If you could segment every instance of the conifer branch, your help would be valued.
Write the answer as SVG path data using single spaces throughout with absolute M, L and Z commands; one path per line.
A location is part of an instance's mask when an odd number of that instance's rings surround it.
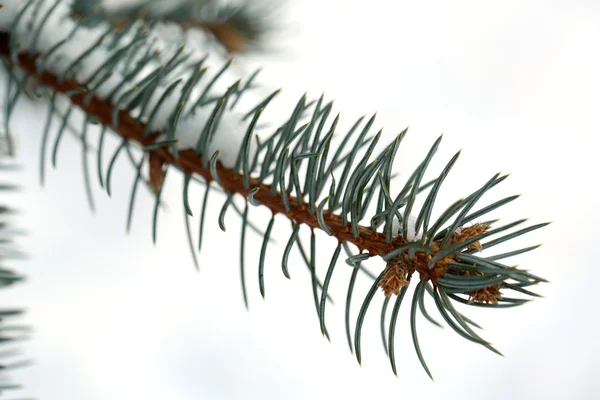
M 93 120 L 120 137 L 123 143 L 114 153 L 103 184 L 110 193 L 110 176 L 119 153 L 133 143 L 148 155 L 149 182 L 156 193 L 153 234 L 156 239 L 156 221 L 166 166 L 174 166 L 185 174 L 183 197 L 188 240 L 194 252 L 187 216 L 192 213 L 187 193 L 192 178 L 207 185 L 200 220 L 199 247 L 202 239 L 206 200 L 213 181 L 227 194 L 218 221 L 224 231 L 224 217 L 236 194 L 245 200 L 242 216 L 242 288 L 247 306 L 243 256 L 249 204 L 268 207 L 272 214 L 260 251 L 259 288 L 264 297 L 264 263 L 275 214 L 280 214 L 289 220 L 293 230 L 283 255 L 282 270 L 289 277 L 287 265 L 291 248 L 297 245 L 311 274 L 313 296 L 322 334 L 328 336 L 325 321 L 325 299 L 342 246 L 347 254 L 346 263 L 354 267 L 345 303 L 347 340 L 361 362 L 361 331 L 370 303 L 381 290 L 386 298 L 381 315 L 382 340 L 395 374 L 394 341 L 398 312 L 414 273 L 420 275 L 411 303 L 411 330 L 414 347 L 425 371 L 432 376 L 421 351 L 416 330 L 417 307 L 426 318 L 437 325 L 425 308 L 424 295 L 431 297 L 443 319 L 463 338 L 500 353 L 472 329 L 478 326 L 454 307 L 453 302 L 486 307 L 510 307 L 526 303 L 529 299 L 504 297 L 506 290 L 529 296 L 538 296 L 526 288 L 546 280 L 528 272 L 505 264 L 499 260 L 532 250 L 534 246 L 489 256 L 487 249 L 547 225 L 537 224 L 509 233 L 524 220 L 500 226 L 480 218 L 519 197 L 511 196 L 475 210 L 481 197 L 508 177 L 496 174 L 474 192 L 452 204 L 435 218 L 436 197 L 461 152 L 455 154 L 433 181 L 424 180 L 429 166 L 440 144 L 441 135 L 397 194 L 391 192 L 394 160 L 406 129 L 374 156 L 382 132 L 371 135 L 375 116 L 364 123 L 361 117 L 337 145 L 332 144 L 340 116 L 333 117 L 331 103 L 325 103 L 323 96 L 312 102 L 302 95 L 286 122 L 270 136 L 259 140 L 256 132 L 260 116 L 278 92 L 272 93 L 247 113 L 232 111 L 242 94 L 250 88 L 254 75 L 243 86 L 240 79 L 222 92 L 212 90 L 231 63 L 227 62 L 210 80 L 205 79 L 205 58 L 193 60 L 195 54 L 178 45 L 163 54 L 154 52 L 150 26 L 132 24 L 127 33 L 117 32 L 106 15 L 99 15 L 100 27 L 86 32 L 91 38 L 82 51 L 70 41 L 85 24 L 71 21 L 73 28 L 64 40 L 37 42 L 54 10 L 48 0 L 26 1 L 22 9 L 13 8 L 12 30 L 0 35 L 0 54 L 14 72 L 10 81 L 17 84 L 7 95 L 7 110 L 11 112 L 24 88 L 24 76 L 55 92 L 86 113 L 86 125 Z M 355 280 L 363 262 L 376 256 L 384 261 L 362 303 L 352 336 L 349 318 Z M 316 228 L 337 239 L 337 245 L 323 283 L 316 275 L 315 234 Z M 304 248 L 298 231 L 301 224 L 311 228 L 310 248 Z M 389 297 L 397 295 L 387 335 L 384 328 Z M 54 160 L 70 109 L 54 142 Z M 22 18 L 29 18 L 37 33 L 22 30 Z M 86 127 L 80 138 L 87 154 Z M 426 196 L 421 208 L 416 207 L 418 196 Z M 144 158 L 137 165 L 136 186 Z M 58 51 L 66 60 L 52 58 Z M 353 255 L 349 243 L 359 250 Z M 25 45 L 17 46 L 22 35 Z M 48 16 L 37 20 L 35 14 Z
M 24 312 L 22 309 L 2 306 L 0 310 L 0 396 L 9 393 L 13 394 L 17 390 L 21 389 L 21 385 L 11 383 L 8 374 L 14 369 L 26 366 L 31 362 L 23 359 L 19 351 L 13 347 L 17 343 L 28 339 L 29 327 L 13 323 L 15 319 L 21 317 Z M 3 201 L 0 205 L 0 291 L 9 288 L 15 284 L 21 283 L 25 278 L 6 265 L 7 261 L 22 259 L 24 255 L 20 251 L 16 250 L 14 240 L 18 233 L 11 225 L 11 217 L 18 212 L 7 205 Z M 0 138 L 0 172 L 2 179 L 0 183 L 0 199 L 3 194 L 17 190 L 18 186 L 6 183 L 4 173 L 13 172 L 18 169 L 9 159 L 9 155 L 7 151 L 7 143 Z

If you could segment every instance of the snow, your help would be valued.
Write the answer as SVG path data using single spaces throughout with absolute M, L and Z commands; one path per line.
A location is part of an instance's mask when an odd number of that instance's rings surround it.
M 422 238 L 422 234 L 421 230 L 417 235 L 416 232 L 415 226 L 417 218 L 413 215 L 408 215 L 408 226 L 407 239 L 411 242 L 419 240 Z M 401 235 L 403 234 L 402 227 L 397 218 L 393 218 L 392 231 L 394 234 Z

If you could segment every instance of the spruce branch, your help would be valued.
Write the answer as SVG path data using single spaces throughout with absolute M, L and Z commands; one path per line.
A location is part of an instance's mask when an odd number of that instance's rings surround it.
M 123 32 L 135 25 L 136 20 L 141 19 L 148 23 L 156 21 L 177 23 L 183 30 L 196 29 L 202 29 L 208 32 L 230 53 L 241 53 L 251 50 L 260 49 L 263 45 L 263 40 L 273 29 L 274 16 L 282 5 L 272 1 L 260 3 L 250 0 L 233 3 L 211 0 L 179 0 L 168 2 L 149 2 L 113 9 L 104 8 L 101 0 L 76 0 L 73 5 L 73 11 L 72 16 L 76 19 L 81 19 L 87 25 L 95 24 L 109 21 L 114 25 L 116 30 Z
M 321 331 L 326 337 L 325 308 L 328 289 L 343 246 L 347 256 L 345 262 L 353 267 L 346 302 L 346 332 L 349 345 L 360 363 L 362 326 L 371 303 L 380 290 L 386 298 L 381 313 L 382 340 L 395 374 L 394 337 L 399 308 L 415 273 L 419 277 L 411 302 L 410 322 L 414 348 L 425 371 L 432 376 L 423 356 L 416 331 L 417 307 L 428 320 L 439 325 L 425 310 L 425 294 L 432 299 L 443 319 L 462 337 L 501 354 L 473 330 L 479 326 L 454 308 L 454 302 L 491 308 L 510 307 L 526 303 L 529 299 L 504 297 L 506 291 L 536 297 L 527 288 L 546 280 L 530 273 L 499 261 L 533 249 L 536 245 L 490 256 L 487 249 L 547 225 L 537 224 L 512 232 L 523 220 L 497 226 L 495 221 L 479 220 L 519 196 L 511 196 L 478 209 L 476 205 L 485 194 L 508 177 L 496 173 L 476 191 L 460 199 L 436 216 L 437 196 L 461 152 L 455 154 L 433 180 L 425 180 L 429 166 L 441 142 L 441 135 L 432 145 L 421 162 L 396 194 L 391 189 L 396 154 L 407 132 L 406 128 L 376 154 L 383 132 L 372 133 L 375 117 L 359 119 L 338 144 L 333 140 L 340 117 L 323 97 L 310 101 L 307 95 L 301 97 L 285 122 L 269 136 L 258 135 L 260 118 L 279 91 L 272 93 L 249 110 L 239 112 L 238 100 L 250 90 L 254 75 L 217 89 L 232 62 L 228 61 L 209 79 L 206 73 L 206 59 L 187 49 L 178 38 L 159 38 L 154 33 L 155 23 L 136 20 L 124 34 L 107 12 L 95 14 L 93 28 L 72 19 L 72 11 L 65 2 L 25 0 L 7 12 L 8 30 L 0 35 L 0 51 L 11 74 L 5 115 L 10 116 L 29 78 L 53 93 L 50 97 L 52 108 L 57 95 L 82 111 L 86 119 L 80 137 L 87 178 L 87 127 L 92 121 L 103 126 L 98 151 L 100 161 L 104 134 L 109 131 L 122 139 L 103 178 L 101 162 L 97 163 L 101 183 L 110 194 L 110 176 L 121 152 L 136 148 L 144 154 L 134 165 L 136 177 L 131 199 L 130 216 L 142 168 L 147 158 L 148 183 L 155 193 L 153 237 L 156 241 L 158 211 L 165 177 L 171 166 L 184 173 L 183 200 L 188 239 L 193 255 L 201 245 L 208 194 L 216 185 L 227 195 L 219 216 L 219 226 L 225 231 L 224 217 L 231 206 L 242 216 L 241 276 L 244 300 L 247 305 L 244 258 L 245 230 L 250 227 L 249 204 L 268 208 L 271 214 L 260 251 L 258 271 L 259 289 L 264 298 L 264 265 L 276 214 L 288 219 L 293 229 L 282 257 L 282 272 L 289 278 L 290 249 L 297 246 L 311 275 L 312 291 Z M 316 274 L 316 232 L 317 228 L 338 241 L 323 282 Z M 188 191 L 191 181 L 204 183 L 206 190 L 201 212 L 198 246 L 193 242 L 188 219 L 192 212 Z M 355 282 L 361 269 L 374 281 L 361 306 L 352 336 L 349 316 Z M 362 264 L 373 257 L 383 260 L 379 272 L 371 275 Z M 54 162 L 70 113 L 70 107 L 53 144 Z M 311 230 L 310 245 L 305 248 L 298 230 L 304 224 Z M 384 326 L 390 297 L 396 296 L 387 334 Z M 42 33 L 62 29 L 66 34 L 40 40 Z M 243 211 L 236 207 L 234 197 L 245 199 Z M 74 38 L 87 38 L 82 49 Z M 69 20 L 68 28 L 52 25 Z M 63 13 L 59 19 L 55 6 Z M 417 200 L 426 197 L 421 206 Z M 23 28 L 29 23 L 33 30 Z
M 17 324 L 13 321 L 24 313 L 23 309 L 3 306 L 0 309 L 0 397 L 8 393 L 12 394 L 21 388 L 21 385 L 11 383 L 8 373 L 17 368 L 27 366 L 30 362 L 22 359 L 22 354 L 13 346 L 17 343 L 28 339 L 29 327 Z M 0 207 L 0 291 L 9 288 L 15 284 L 23 282 L 25 278 L 7 266 L 6 262 L 21 259 L 25 256 L 15 248 L 15 238 L 19 232 L 11 228 L 11 217 L 17 214 L 16 210 L 5 205 L 4 200 Z M 10 161 L 7 143 L 0 136 L 0 172 L 2 176 L 0 183 L 0 197 L 7 193 L 18 190 L 18 186 L 6 183 L 4 173 L 13 172 L 19 169 Z M 4 129 L 0 128 L 0 133 Z

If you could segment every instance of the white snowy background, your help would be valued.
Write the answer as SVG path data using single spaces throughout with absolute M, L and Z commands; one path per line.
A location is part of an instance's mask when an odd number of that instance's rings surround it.
M 445 205 L 471 192 L 499 170 L 512 175 L 486 198 L 493 200 L 516 192 L 524 195 L 497 213 L 506 222 L 529 216 L 531 224 L 551 220 L 555 223 L 523 238 L 522 245 L 545 244 L 514 261 L 551 281 L 536 289 L 546 297 L 517 308 L 482 312 L 468 307 L 469 314 L 487 329 L 482 334 L 505 354 L 505 359 L 459 337 L 448 327 L 442 330 L 418 318 L 422 348 L 436 382 L 432 383 L 420 366 L 411 343 L 406 301 L 400 316 L 397 331 L 398 379 L 392 373 L 379 338 L 380 297 L 374 302 L 365 324 L 362 368 L 348 350 L 343 327 L 343 307 L 350 270 L 340 262 L 330 291 L 337 303 L 326 310 L 332 343 L 321 337 L 312 300 L 309 274 L 300 262 L 291 265 L 291 282 L 281 275 L 280 259 L 289 229 L 280 219 L 266 265 L 266 301 L 260 298 L 256 275 L 261 238 L 249 233 L 247 265 L 250 311 L 244 309 L 239 282 L 239 220 L 230 209 L 224 234 L 215 223 L 223 197 L 212 195 L 199 273 L 194 270 L 185 238 L 180 200 L 182 179 L 173 172 L 163 193 L 168 209 L 160 215 L 157 246 L 151 244 L 152 198 L 140 190 L 131 235 L 124 234 L 127 204 L 133 173 L 123 157 L 113 178 L 112 199 L 96 187 L 96 215 L 87 208 L 81 173 L 80 147 L 73 140 L 63 140 L 56 171 L 49 169 L 45 188 L 39 187 L 39 143 L 45 115 L 41 108 L 25 105 L 13 121 L 22 171 L 12 175 L 25 189 L 8 197 L 22 212 L 14 221 L 29 232 L 19 242 L 30 258 L 12 265 L 28 276 L 28 282 L 2 294 L 4 304 L 24 305 L 28 311 L 25 321 L 34 327 L 33 338 L 21 347 L 36 363 L 11 375 L 27 387 L 22 393 L 42 399 L 375 399 L 385 398 L 590 399 L 600 390 L 600 353 L 596 291 L 599 228 L 597 182 L 600 123 L 600 5 L 593 1 L 430 1 L 414 2 L 309 0 L 288 2 L 285 29 L 271 39 L 283 51 L 251 62 L 263 64 L 269 85 L 285 88 L 282 100 L 292 102 L 306 90 L 315 97 L 323 91 L 334 100 L 346 126 L 362 114 L 378 111 L 377 128 L 382 126 L 388 141 L 409 124 L 409 133 L 399 153 L 399 179 L 405 178 L 440 133 L 445 136 L 432 171 L 438 171 L 458 148 L 464 150 L 438 200 Z M 321 277 L 335 245 L 323 235 L 318 240 Z M 353 296 L 357 303 L 366 292 L 368 281 L 364 278 Z M 255 209 L 253 220 L 266 226 L 265 213 Z M 198 187 L 192 193 L 198 211 L 202 191 Z

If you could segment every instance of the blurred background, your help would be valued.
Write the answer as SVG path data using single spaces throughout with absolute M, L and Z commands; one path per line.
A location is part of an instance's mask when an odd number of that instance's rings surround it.
M 594 1 L 382 1 L 289 0 L 282 9 L 280 29 L 269 38 L 277 52 L 243 57 L 249 65 L 262 65 L 265 84 L 284 88 L 281 104 L 290 104 L 306 91 L 315 98 L 323 91 L 341 113 L 343 129 L 362 115 L 377 111 L 377 128 L 383 127 L 387 141 L 410 124 L 396 166 L 400 181 L 408 176 L 441 132 L 445 136 L 431 171 L 438 171 L 458 148 L 464 151 L 440 195 L 439 204 L 448 204 L 470 193 L 497 172 L 512 173 L 487 199 L 522 193 L 521 198 L 498 212 L 504 223 L 526 217 L 532 223 L 554 221 L 548 228 L 523 236 L 522 245 L 544 244 L 539 250 L 517 257 L 518 265 L 552 281 L 535 289 L 545 296 L 523 306 L 504 310 L 462 309 L 487 329 L 481 334 L 506 355 L 502 358 L 457 336 L 449 327 L 440 329 L 418 317 L 421 348 L 436 381 L 432 383 L 419 364 L 410 337 L 407 304 L 401 312 L 397 329 L 398 379 L 392 373 L 379 336 L 379 295 L 365 321 L 362 368 L 349 351 L 344 332 L 344 302 L 350 271 L 340 262 L 329 290 L 337 304 L 326 309 L 332 344 L 322 337 L 312 301 L 310 275 L 300 261 L 290 266 L 291 282 L 281 275 L 280 260 L 290 227 L 279 219 L 266 266 L 266 301 L 260 297 L 256 275 L 261 237 L 249 233 L 246 259 L 250 310 L 244 308 L 239 279 L 239 218 L 229 212 L 224 233 L 217 228 L 217 217 L 224 197 L 212 196 L 198 274 L 193 265 L 185 235 L 181 200 L 182 177 L 171 173 L 162 196 L 167 208 L 159 216 L 158 244 L 152 246 L 151 233 L 153 199 L 140 191 L 130 236 L 124 230 L 133 172 L 123 157 L 113 178 L 112 198 L 96 189 L 96 214 L 87 207 L 81 172 L 80 146 L 73 140 L 64 140 L 56 170 L 49 170 L 45 187 L 39 185 L 39 145 L 46 112 L 34 105 L 22 106 L 12 125 L 18 134 L 17 160 L 23 167 L 17 178 L 24 190 L 7 196 L 21 211 L 15 222 L 29 233 L 18 241 L 30 258 L 12 265 L 28 277 L 27 282 L 3 293 L 4 304 L 27 307 L 26 322 L 34 327 L 32 338 L 21 347 L 36 363 L 13 374 L 14 380 L 27 386 L 23 393 L 42 399 L 315 399 L 440 398 L 531 399 L 593 399 L 600 389 L 599 310 L 595 299 L 596 245 L 600 232 L 598 183 L 600 117 L 600 5 Z M 319 235 L 320 276 L 324 273 L 335 243 Z M 361 301 L 371 282 L 362 278 L 355 292 L 355 303 Z M 266 227 L 264 210 L 255 209 L 251 220 Z M 202 188 L 194 188 L 191 195 L 201 200 Z

